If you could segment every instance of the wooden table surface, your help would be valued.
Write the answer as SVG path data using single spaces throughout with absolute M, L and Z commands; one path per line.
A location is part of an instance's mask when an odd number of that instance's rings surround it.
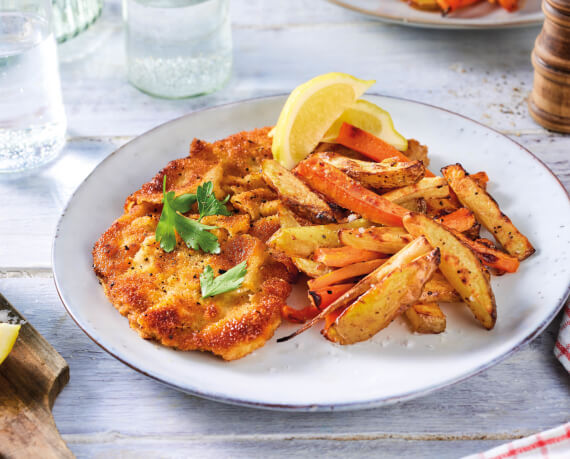
M 82 457 L 222 457 L 337 456 L 458 457 L 570 421 L 570 387 L 568 375 L 552 354 L 560 317 L 537 339 L 500 364 L 468 380 L 419 399 L 378 409 L 335 413 L 283 413 L 235 407 L 188 396 L 149 379 L 115 360 L 90 340 L 73 322 L 60 303 L 52 278 L 50 252 L 56 222 L 71 193 L 101 160 L 126 141 L 165 121 L 203 107 L 270 94 L 285 93 L 312 76 L 330 71 L 342 71 L 379 81 L 372 91 L 434 104 L 458 112 L 506 133 L 544 160 L 565 185 L 570 188 L 570 137 L 545 131 L 531 120 L 525 104 L 532 85 L 532 70 L 529 57 L 538 28 L 497 31 L 438 31 L 386 25 L 319 0 L 232 0 L 234 67 L 232 79 L 222 91 L 202 98 L 174 101 L 160 100 L 144 95 L 126 83 L 120 0 L 107 1 L 102 19 L 89 31 L 60 48 L 62 85 L 69 125 L 67 146 L 58 160 L 32 175 L 0 179 L 2 214 L 0 221 L 0 290 L 70 363 L 71 379 L 54 406 L 56 425 L 73 452 Z

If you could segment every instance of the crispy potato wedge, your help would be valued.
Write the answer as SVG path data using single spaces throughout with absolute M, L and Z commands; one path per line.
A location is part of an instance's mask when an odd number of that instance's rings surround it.
M 345 345 L 367 340 L 392 322 L 395 317 L 404 312 L 408 307 L 417 302 L 425 284 L 438 267 L 440 258 L 439 249 L 435 249 L 428 254 L 418 258 L 392 271 L 344 310 L 330 327 L 324 329 L 323 334 L 326 338 L 334 342 Z
M 485 328 L 492 329 L 496 321 L 496 307 L 495 298 L 490 283 L 488 274 L 477 256 L 449 230 L 442 225 L 420 214 L 410 213 L 404 217 L 405 228 L 415 237 L 424 236 L 432 246 L 441 249 L 441 257 L 440 270 Z
M 397 252 L 414 239 L 411 235 L 401 228 L 395 227 L 368 227 L 370 228 L 347 229 L 340 231 L 339 235 L 341 244 L 359 249 L 364 249 L 388 254 L 392 254 Z
M 400 205 L 410 211 L 421 213 L 423 214 L 427 213 L 427 207 L 426 200 L 422 198 L 418 198 L 416 199 L 408 200 L 400 203 Z
M 496 201 L 468 175 L 459 163 L 442 168 L 442 172 L 461 203 L 466 207 L 473 211 L 477 219 L 487 230 L 491 232 L 507 252 L 522 261 L 534 253 L 535 249 L 524 235 L 520 232 L 506 215 L 502 213 Z
M 328 204 L 292 173 L 275 160 L 265 159 L 262 164 L 262 176 L 268 185 L 276 191 L 283 203 L 297 214 L 302 216 L 316 223 L 331 223 L 336 221 L 332 210 Z
M 390 226 L 402 226 L 402 217 L 406 214 L 407 210 L 363 186 L 340 170 L 324 161 L 317 156 L 312 156 L 298 164 L 294 171 L 315 190 L 321 193 L 328 199 L 342 208 L 349 209 L 354 212 L 373 222 Z
M 423 165 L 420 161 L 414 161 L 400 162 L 395 158 L 388 159 L 381 162 L 362 161 L 350 158 L 334 153 L 321 153 L 318 156 L 328 163 L 342 171 L 348 175 L 364 184 L 374 188 L 391 188 L 400 187 L 413 184 L 420 180 L 425 174 L 425 169 Z
M 429 253 L 432 249 L 426 238 L 420 237 L 413 241 L 389 259 L 382 265 L 360 281 L 353 287 L 337 299 L 327 307 L 317 316 L 293 333 L 278 339 L 277 342 L 284 342 L 296 336 L 310 328 L 319 321 L 328 317 L 332 317 L 331 313 L 341 310 L 347 306 L 384 278 L 388 273 L 419 257 Z
M 416 303 L 408 308 L 405 313 L 411 327 L 412 331 L 424 334 L 435 334 L 442 333 L 446 328 L 446 319 L 445 315 L 439 306 L 435 303 Z
M 302 226 L 297 220 L 294 213 L 289 209 L 281 205 L 278 212 L 278 216 L 281 228 L 286 228 Z
M 449 188 L 446 181 L 443 177 L 425 177 L 416 183 L 411 185 L 405 186 L 382 194 L 383 197 L 397 204 L 408 201 L 412 199 L 421 198 L 428 199 L 449 197 Z
M 370 226 L 369 221 L 362 219 L 358 219 L 351 222 L 339 224 L 289 227 L 279 229 L 269 240 L 267 244 L 282 251 L 292 257 L 300 257 L 309 258 L 318 247 L 339 247 L 341 244 L 338 233 L 343 229 L 350 229 Z
M 317 278 L 331 272 L 333 268 L 327 266 L 322 263 L 310 259 L 299 257 L 291 257 L 292 262 L 298 270 L 304 273 L 308 276 L 312 278 Z
M 462 302 L 461 297 L 457 292 L 440 272 L 436 272 L 432 277 L 425 285 L 419 300 L 422 303 L 449 303 Z

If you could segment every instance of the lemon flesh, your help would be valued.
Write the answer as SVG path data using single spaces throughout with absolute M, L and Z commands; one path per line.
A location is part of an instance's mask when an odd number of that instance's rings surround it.
M 323 142 L 334 142 L 338 136 L 342 124 L 345 122 L 364 130 L 378 137 L 401 151 L 407 151 L 407 142 L 406 138 L 396 131 L 394 127 L 393 121 L 389 113 L 371 102 L 364 100 L 357 100 L 351 107 L 347 108 L 333 124 L 323 137 Z
M 11 351 L 18 336 L 21 326 L 21 325 L 10 324 L 6 323 L 0 323 L 0 364 L 2 363 Z
M 335 121 L 376 81 L 372 80 L 365 81 L 343 73 L 328 73 L 314 78 L 294 89 L 287 100 L 282 110 L 277 123 L 274 129 L 272 147 L 273 157 L 286 168 L 290 169 L 312 152 Z

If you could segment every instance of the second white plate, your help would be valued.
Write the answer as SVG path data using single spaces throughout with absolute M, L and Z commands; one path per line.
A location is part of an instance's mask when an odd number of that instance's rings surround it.
M 541 24 L 544 18 L 541 8 L 541 0 L 522 0 L 522 6 L 518 11 L 510 13 L 501 8 L 487 2 L 483 2 L 463 9 L 444 17 L 437 12 L 422 11 L 411 7 L 405 2 L 401 0 L 328 0 L 335 4 L 374 17 L 379 20 L 387 22 L 426 28 L 457 29 L 487 29 L 532 26 Z
M 243 359 L 229 363 L 206 353 L 177 351 L 141 339 L 106 298 L 93 272 L 91 251 L 94 243 L 121 213 L 125 198 L 147 181 L 170 160 L 186 155 L 191 138 L 196 137 L 212 141 L 236 132 L 274 124 L 287 97 L 280 96 L 242 102 L 193 113 L 160 126 L 135 139 L 104 160 L 81 185 L 71 199 L 59 223 L 53 248 L 53 266 L 56 284 L 65 307 L 80 327 L 97 343 L 121 361 L 149 376 L 186 392 L 220 401 L 264 408 L 292 410 L 322 410 L 366 408 L 413 398 L 466 378 L 496 363 L 539 334 L 555 316 L 567 298 L 570 279 L 570 205 L 566 191 L 546 167 L 526 150 L 506 137 L 478 123 L 441 109 L 405 100 L 376 96 L 366 97 L 391 112 L 399 132 L 429 145 L 432 171 L 448 164 L 459 162 L 469 171 L 486 170 L 490 178 L 489 189 L 514 222 L 536 247 L 537 252 L 523 263 L 516 274 L 492 278 L 498 306 L 497 326 L 491 331 L 484 330 L 463 305 L 443 305 L 448 318 L 448 330 L 440 335 L 413 335 L 402 320 L 396 321 L 369 341 L 350 346 L 339 346 L 325 340 L 315 328 L 286 343 L 276 343 L 275 338 L 290 333 L 296 326 L 284 324 L 266 345 Z M 290 298 L 290 304 L 301 307 L 307 301 L 303 293 Z

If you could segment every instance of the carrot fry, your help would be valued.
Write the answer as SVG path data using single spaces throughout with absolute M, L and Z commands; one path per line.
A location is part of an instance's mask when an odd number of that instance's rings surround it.
M 312 304 L 308 306 L 301 309 L 297 309 L 287 305 L 283 305 L 281 311 L 283 319 L 293 323 L 301 324 L 313 318 L 321 311 Z
M 471 5 L 480 1 L 481 0 L 437 0 L 437 2 L 444 14 L 455 11 L 464 7 Z
M 341 127 L 336 142 L 344 146 L 360 153 L 365 156 L 378 162 L 380 162 L 386 159 L 396 157 L 399 161 L 408 162 L 411 160 L 394 147 L 386 142 L 370 133 L 359 128 L 344 122 Z M 426 169 L 425 176 L 430 177 L 434 177 L 433 173 Z
M 486 186 L 489 181 L 489 178 L 486 172 L 482 171 L 478 172 L 470 175 L 471 178 L 476 181 L 476 182 L 481 188 L 486 189 Z
M 451 213 L 435 219 L 438 222 L 444 225 L 457 231 L 462 233 L 471 229 L 477 222 L 473 212 L 466 208 L 461 208 Z
M 350 247 L 342 247 L 338 248 L 318 248 L 314 253 L 314 260 L 331 267 L 344 267 L 355 263 L 377 259 L 383 257 L 383 255 L 374 251 Z
M 386 199 L 363 186 L 338 169 L 317 157 L 307 159 L 298 164 L 295 171 L 302 178 L 314 189 L 319 192 L 338 205 L 361 215 L 370 221 L 390 226 L 402 226 L 402 219 L 408 210 Z
M 319 289 L 343 282 L 343 281 L 368 274 L 374 270 L 386 261 L 386 259 L 377 259 L 379 260 L 374 260 L 357 263 L 338 269 L 315 279 L 309 279 L 308 284 L 310 290 L 315 290 Z
M 492 268 L 511 273 L 516 272 L 519 266 L 519 261 L 517 258 L 510 255 L 495 248 L 494 245 L 490 244 L 485 240 L 474 241 L 469 239 L 462 234 L 454 230 L 451 230 L 454 235 L 462 242 L 470 248 L 476 254 L 483 264 Z
M 344 311 L 348 306 L 345 306 L 347 307 L 337 309 L 329 313 L 325 318 L 325 324 L 323 329 L 320 333 L 325 334 L 328 329 Z
M 343 284 L 333 285 L 323 288 L 315 290 L 309 290 L 308 294 L 309 300 L 314 307 L 322 310 L 325 308 L 350 289 L 356 284 L 353 283 Z
M 510 12 L 512 12 L 518 9 L 518 0 L 498 0 L 499 5 L 506 10 Z

